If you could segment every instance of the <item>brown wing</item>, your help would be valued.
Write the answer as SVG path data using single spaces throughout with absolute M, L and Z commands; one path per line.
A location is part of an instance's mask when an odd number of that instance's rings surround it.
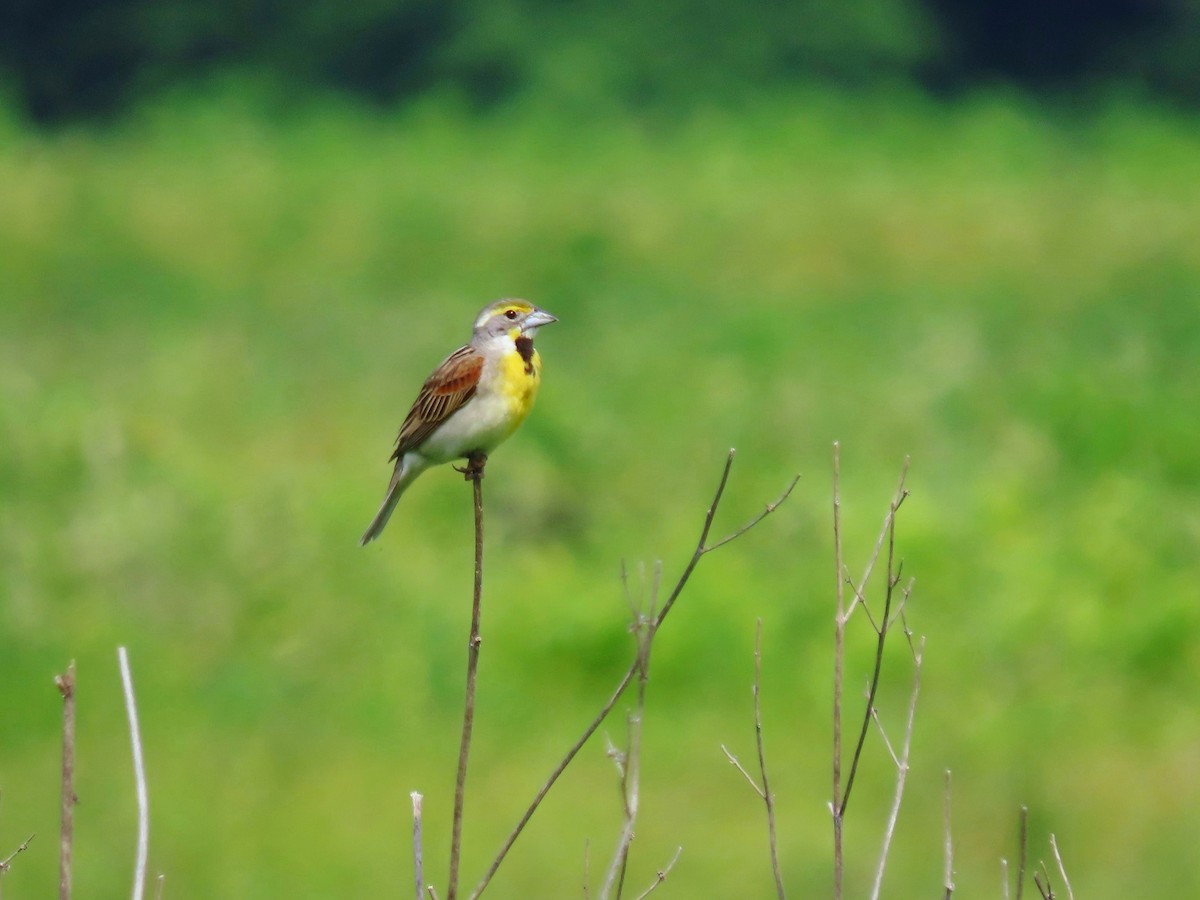
M 396 459 L 406 452 L 420 445 L 433 431 L 471 398 L 475 392 L 484 364 L 483 357 L 470 346 L 464 346 L 446 358 L 423 385 L 397 436 L 396 447 L 391 458 Z

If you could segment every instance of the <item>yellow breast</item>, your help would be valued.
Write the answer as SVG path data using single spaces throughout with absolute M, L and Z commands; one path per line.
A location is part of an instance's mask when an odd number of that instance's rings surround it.
M 506 354 L 501 365 L 499 391 L 508 402 L 510 412 L 518 423 L 524 419 L 532 408 L 539 388 L 541 376 L 541 366 L 540 355 L 534 350 L 528 364 L 517 351 Z

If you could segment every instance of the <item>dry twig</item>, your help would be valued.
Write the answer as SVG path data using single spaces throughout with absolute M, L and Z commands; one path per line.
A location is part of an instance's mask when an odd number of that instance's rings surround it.
M 71 660 L 64 675 L 56 676 L 55 683 L 63 699 L 63 737 L 61 771 L 60 814 L 59 893 L 60 900 L 71 900 L 72 885 L 73 810 L 78 801 L 73 788 L 75 761 L 75 662 Z
M 778 855 L 774 797 L 770 790 L 768 774 L 765 758 L 760 695 L 761 691 L 761 651 L 762 621 L 760 617 L 756 624 L 756 633 L 754 657 L 755 661 L 755 670 L 752 688 L 757 755 L 762 783 L 761 787 L 733 754 L 722 744 L 721 748 L 730 763 L 736 767 L 763 801 L 766 809 L 768 829 L 769 855 L 778 899 L 783 900 L 785 893 Z
M 0 860 L 0 874 L 6 873 L 11 867 L 12 860 L 18 855 L 26 850 L 37 833 L 32 833 L 28 838 L 3 860 Z
M 643 900 L 656 890 L 657 887 L 664 882 L 677 862 L 682 852 L 682 845 L 678 848 L 666 867 L 658 871 L 654 882 L 644 891 L 634 900 Z
M 134 883 L 132 893 L 133 900 L 142 900 L 144 889 L 148 847 L 149 816 L 147 788 L 135 697 L 126 648 L 120 645 L 117 652 L 130 730 L 138 810 L 138 833 Z
M 909 761 L 916 707 L 920 686 L 920 676 L 924 647 L 924 638 L 913 651 L 913 683 L 907 715 L 904 740 L 899 755 L 894 752 L 885 735 L 884 740 L 897 767 L 897 774 L 894 795 L 885 830 L 883 842 L 871 895 L 872 900 L 879 900 L 883 877 L 903 795 L 909 767 Z M 876 722 L 883 734 L 882 726 L 875 715 Z
M 1055 895 L 1049 880 L 1049 876 L 1045 866 L 1044 862 L 1040 862 L 1040 872 L 1035 870 L 1033 878 L 1036 887 L 1042 900 L 1054 900 Z
M 453 814 L 447 900 L 454 900 L 457 896 L 466 777 L 473 726 L 479 651 L 481 640 L 480 630 L 483 562 L 483 514 L 482 483 L 487 457 L 482 454 L 473 454 L 463 472 L 465 476 L 473 485 L 475 540 L 475 563 L 472 614 L 468 647 L 468 660 L 463 724 L 457 773 Z
M 951 900 L 955 886 L 953 880 L 953 850 L 951 826 L 951 795 L 952 789 L 951 772 L 948 768 L 944 773 L 945 779 L 944 810 L 944 900 Z
M 836 441 L 833 446 L 833 521 L 837 582 L 834 651 L 833 744 L 833 788 L 830 806 L 834 835 L 834 899 L 841 900 L 843 893 L 844 865 L 843 839 L 844 817 L 857 773 L 863 748 L 874 712 L 874 705 L 882 670 L 883 652 L 893 619 L 892 603 L 901 572 L 895 564 L 895 517 L 908 494 L 904 486 L 909 464 L 908 457 L 904 461 L 897 489 L 861 579 L 856 585 L 845 577 L 841 530 L 840 469 L 840 446 Z M 877 634 L 875 659 L 868 689 L 866 707 L 843 790 L 842 781 L 842 705 L 846 624 L 858 606 L 863 608 Z M 887 580 L 882 613 L 877 620 L 870 613 L 866 599 L 866 592 L 885 541 L 888 546 Z M 843 588 L 847 583 L 851 586 L 855 595 L 847 608 Z
M 642 725 L 644 720 L 645 696 L 648 677 L 649 656 L 654 636 L 653 625 L 653 610 L 658 583 L 657 578 L 651 589 L 648 613 L 634 607 L 633 632 L 637 641 L 638 685 L 635 709 L 627 718 L 628 743 L 624 754 L 610 745 L 609 753 L 618 767 L 623 804 L 623 825 L 618 844 L 599 894 L 600 900 L 607 900 L 611 896 L 621 897 L 627 866 L 629 849 L 633 839 L 640 798 L 640 760 Z
M 410 793 L 413 819 L 412 837 L 414 868 L 415 896 L 417 900 L 423 900 L 423 852 L 422 829 L 422 807 L 423 797 L 421 793 L 414 791 Z
M 841 772 L 842 754 L 841 742 L 845 628 L 847 619 L 844 592 L 845 579 L 841 530 L 840 468 L 840 443 L 835 441 L 833 445 L 833 525 L 836 575 L 836 606 L 834 644 L 833 715 L 832 732 L 833 748 L 832 771 L 832 797 L 830 807 L 833 821 L 834 837 L 834 900 L 841 900 L 844 868 L 843 843 L 843 819 L 841 814 L 842 796 L 841 792 L 842 776 Z
M 635 658 L 601 709 L 553 770 L 506 839 L 495 858 L 470 896 L 474 900 L 481 895 L 544 798 L 581 749 L 604 721 L 637 674 L 641 664 L 640 658 Z M 659 612 L 654 616 L 650 627 L 652 632 L 656 633 L 675 604 L 702 557 L 746 533 L 779 507 L 789 497 L 800 477 L 795 477 L 776 500 L 767 504 L 761 512 L 734 532 L 712 543 L 707 542 L 713 522 L 727 484 L 735 453 L 730 449 L 715 494 L 706 514 L 698 541 L 690 559 Z
M 1066 872 L 1062 857 L 1060 853 L 1055 834 L 1050 834 L 1049 840 L 1064 886 L 1065 891 L 1067 896 L 1067 900 L 1074 900 L 1073 891 Z
M 1028 845 L 1028 806 L 1021 806 L 1019 817 L 1019 850 L 1017 879 L 1015 893 L 1016 900 L 1021 900 L 1023 892 L 1023 887 L 1026 870 Z

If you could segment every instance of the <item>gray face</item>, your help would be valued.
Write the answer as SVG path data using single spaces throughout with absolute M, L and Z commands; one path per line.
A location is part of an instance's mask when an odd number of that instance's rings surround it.
M 523 300 L 501 300 L 493 303 L 480 312 L 475 324 L 475 334 L 490 337 L 497 337 L 507 334 L 514 339 L 521 336 L 532 338 L 540 326 L 556 321 L 555 317 Z

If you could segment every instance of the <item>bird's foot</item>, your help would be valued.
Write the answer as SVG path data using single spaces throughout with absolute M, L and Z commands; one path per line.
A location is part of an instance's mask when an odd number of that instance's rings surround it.
M 484 470 L 487 460 L 487 455 L 480 451 L 475 451 L 467 454 L 467 463 L 465 467 L 454 466 L 455 470 L 463 474 L 466 481 L 474 481 L 481 480 L 484 474 Z

